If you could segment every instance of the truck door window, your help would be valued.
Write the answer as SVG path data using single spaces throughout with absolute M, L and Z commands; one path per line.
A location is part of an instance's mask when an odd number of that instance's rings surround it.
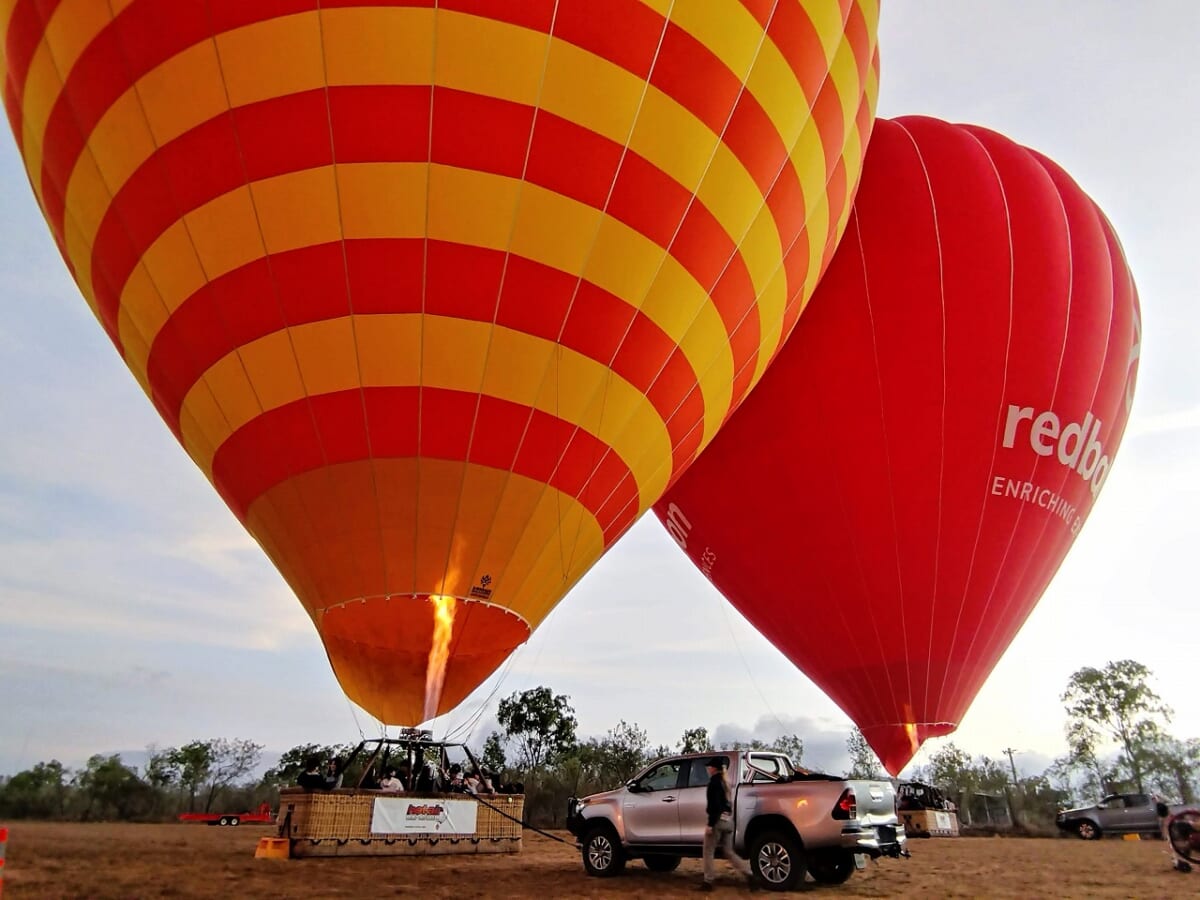
M 639 780 L 639 786 L 644 790 L 650 791 L 675 789 L 678 784 L 680 768 L 680 761 L 676 760 L 662 764 L 654 768 Z
M 688 779 L 686 783 L 687 787 L 691 788 L 698 787 L 707 787 L 709 777 L 706 766 L 707 758 L 697 758 L 691 760 Z
M 1148 795 L 1142 794 L 1132 794 L 1126 796 L 1125 801 L 1126 808 L 1140 808 L 1150 805 L 1150 800 Z

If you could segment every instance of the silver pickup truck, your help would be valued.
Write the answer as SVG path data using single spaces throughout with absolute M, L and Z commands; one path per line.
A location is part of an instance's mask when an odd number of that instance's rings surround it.
M 784 753 L 752 751 L 709 752 L 668 757 L 653 763 L 620 788 L 569 801 L 567 825 L 579 842 L 584 868 L 590 876 L 611 876 L 620 872 L 628 859 L 641 858 L 652 871 L 673 871 L 683 857 L 700 857 L 706 825 L 706 788 L 709 778 L 705 763 L 715 755 L 726 755 L 733 796 L 735 850 L 748 859 L 762 886 L 781 891 L 797 886 L 807 870 L 818 883 L 842 884 L 869 857 L 906 855 L 906 836 L 896 814 L 894 787 L 887 781 L 861 781 L 797 771 Z
M 1056 823 L 1060 830 L 1076 834 L 1082 839 L 1093 840 L 1100 838 L 1105 833 L 1159 833 L 1162 823 L 1156 811 L 1156 800 L 1150 795 L 1142 793 L 1109 794 L 1094 806 L 1075 808 L 1061 811 L 1057 814 Z M 1167 811 L 1174 813 L 1187 808 L 1183 806 L 1170 806 Z

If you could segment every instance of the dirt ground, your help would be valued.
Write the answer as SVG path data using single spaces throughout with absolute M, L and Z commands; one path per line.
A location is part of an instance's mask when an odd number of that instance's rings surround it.
M 631 862 L 622 876 L 605 880 L 586 877 L 576 848 L 527 831 L 522 853 L 394 858 L 255 860 L 258 837 L 275 834 L 271 827 L 239 826 L 28 823 L 11 823 L 3 887 L 3 900 L 30 900 L 254 897 L 293 898 L 385 897 L 466 898 L 656 897 L 690 897 L 700 877 L 700 861 L 686 859 L 676 872 L 664 875 L 649 872 L 640 862 Z M 988 898 L 1068 897 L 1162 898 L 1200 896 L 1200 872 L 1174 873 L 1160 841 L 993 838 L 911 840 L 912 859 L 874 861 L 840 887 L 818 887 L 809 881 L 805 894 L 831 897 Z M 721 861 L 716 896 L 745 895 L 745 888 Z

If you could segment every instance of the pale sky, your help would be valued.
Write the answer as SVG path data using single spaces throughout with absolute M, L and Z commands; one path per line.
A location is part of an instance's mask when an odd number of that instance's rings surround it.
M 71 281 L 35 206 L 10 136 L 0 141 L 0 549 L 0 775 L 55 757 L 75 767 L 91 755 L 220 736 L 254 739 L 276 753 L 305 742 L 345 742 L 380 733 L 378 723 L 343 699 L 313 628 L 289 589 L 174 440 L 121 362 Z M 1142 299 L 1143 337 L 1137 396 L 1127 433 L 1098 504 L 1054 581 L 950 740 L 972 753 L 997 757 L 1009 746 L 1022 773 L 1037 773 L 1064 748 L 1061 693 L 1072 671 L 1122 658 L 1138 659 L 1156 672 L 1155 688 L 1176 711 L 1171 731 L 1180 737 L 1200 736 L 1200 707 L 1194 690 L 1200 614 L 1195 568 L 1200 540 L 1200 308 L 1194 292 L 1200 281 L 1200 177 L 1195 164 L 1200 6 L 1189 0 L 1140 3 L 1054 0 L 883 0 L 880 116 L 923 114 L 990 127 L 1057 160 L 1107 213 L 1122 241 Z M 848 718 L 734 612 L 677 548 L 652 516 L 646 516 L 603 558 L 504 667 L 434 729 L 472 735 L 477 746 L 494 725 L 496 699 L 540 684 L 571 697 L 582 735 L 600 735 L 622 719 L 642 726 L 654 744 L 675 744 L 686 727 L 704 726 L 723 740 L 797 732 L 807 742 L 806 764 L 837 770 L 843 765 Z M 916 763 L 943 743 L 930 741 Z

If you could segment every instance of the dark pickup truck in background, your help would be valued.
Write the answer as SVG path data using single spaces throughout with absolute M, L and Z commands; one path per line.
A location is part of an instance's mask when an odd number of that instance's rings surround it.
M 1055 822 L 1060 830 L 1076 834 L 1084 840 L 1096 840 L 1106 833 L 1128 833 L 1157 834 L 1160 830 L 1160 819 L 1156 810 L 1156 798 L 1144 793 L 1109 794 L 1096 805 L 1060 811 Z M 1173 813 L 1183 810 L 1184 806 L 1172 806 L 1168 809 Z

